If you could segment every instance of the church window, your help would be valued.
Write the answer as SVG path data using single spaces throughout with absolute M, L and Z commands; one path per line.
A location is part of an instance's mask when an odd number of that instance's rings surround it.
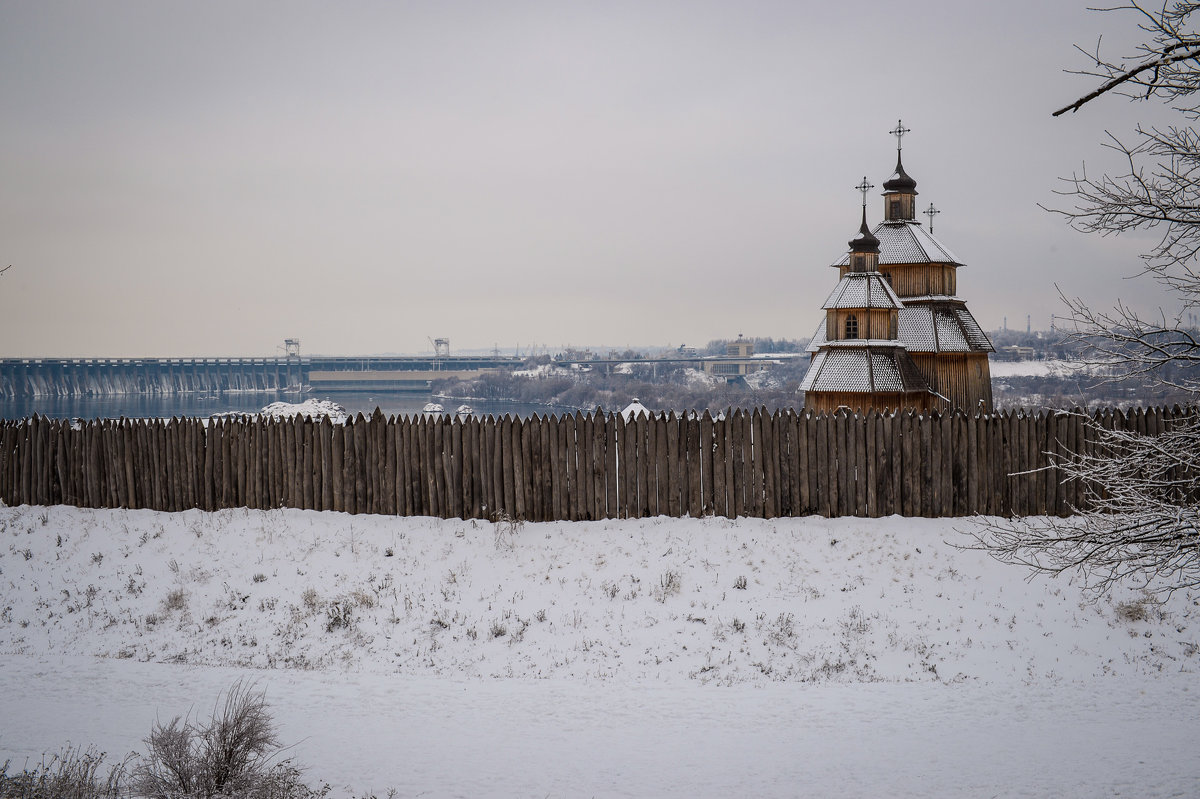
M 897 219 L 901 217 L 901 200 L 890 200 L 890 210 L 889 217 L 892 219 Z
M 845 334 L 844 338 L 849 339 L 855 339 L 859 338 L 859 330 L 857 317 L 853 314 L 849 314 L 846 318 L 845 325 Z

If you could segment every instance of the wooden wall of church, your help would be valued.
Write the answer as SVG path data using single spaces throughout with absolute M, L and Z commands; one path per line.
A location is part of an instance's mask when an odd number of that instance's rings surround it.
M 879 267 L 879 271 L 887 277 L 893 289 L 901 298 L 917 296 L 936 295 L 954 296 L 956 292 L 956 267 L 938 264 L 915 264 L 913 265 L 884 265 Z
M 981 400 L 983 410 L 988 411 L 992 410 L 992 391 L 988 353 L 910 353 L 914 362 L 930 382 L 932 388 L 946 399 L 937 402 L 937 410 L 946 411 L 955 408 L 971 411 L 979 410 Z
M 860 339 L 894 339 L 897 335 L 897 320 L 895 311 L 888 309 L 832 309 L 827 312 L 826 335 L 829 340 L 841 340 L 849 338 Z M 852 315 L 856 318 L 857 336 L 847 336 L 847 318 Z
M 805 410 L 814 413 L 832 413 L 844 408 L 864 412 L 871 409 L 878 411 L 902 409 L 922 412 L 932 410 L 933 400 L 926 392 L 916 392 L 908 394 L 894 393 L 883 393 L 867 394 L 856 392 L 810 392 L 805 393 Z

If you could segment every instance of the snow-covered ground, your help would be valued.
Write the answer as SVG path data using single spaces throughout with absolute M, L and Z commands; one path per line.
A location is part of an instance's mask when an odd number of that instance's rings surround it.
M 543 378 L 557 376 L 569 376 L 573 370 L 553 363 L 540 364 L 529 369 L 521 369 L 513 370 L 511 374 L 515 377 L 532 378 Z
M 274 402 L 263 408 L 260 413 L 265 416 L 277 419 L 288 419 L 298 416 L 306 416 L 318 421 L 323 417 L 328 417 L 333 424 L 344 424 L 349 415 L 344 407 L 329 400 L 309 399 L 300 403 Z
M 1096 369 L 1075 361 L 1056 359 L 1020 361 L 1009 361 L 992 358 L 990 362 L 990 370 L 993 378 L 1032 376 L 1080 376 L 1090 374 Z
M 119 753 L 138 748 L 153 719 L 206 709 L 240 675 L 257 679 L 311 777 L 360 791 L 396 787 L 400 796 L 1200 796 L 1198 665 L 1200 600 L 1180 593 L 1158 607 L 1133 590 L 1094 603 L 1066 579 L 1027 581 L 1027 573 L 955 547 L 972 521 L 911 519 L 649 520 L 515 525 L 290 511 L 155 512 L 0 506 L 0 760 L 26 761 L 70 741 Z

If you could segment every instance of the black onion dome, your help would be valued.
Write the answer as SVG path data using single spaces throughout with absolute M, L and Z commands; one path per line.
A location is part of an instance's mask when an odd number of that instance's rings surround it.
M 867 225 L 864 206 L 863 213 L 863 217 L 858 236 L 849 242 L 850 252 L 859 253 L 879 253 L 880 242 L 878 238 L 872 234 Z
M 915 193 L 917 182 L 904 171 L 899 152 L 898 153 L 896 169 L 894 173 L 883 185 L 885 192 L 894 192 Z

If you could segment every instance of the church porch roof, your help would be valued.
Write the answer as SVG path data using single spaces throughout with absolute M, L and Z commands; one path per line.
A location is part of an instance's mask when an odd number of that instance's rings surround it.
M 827 343 L 816 355 L 800 385 L 800 390 L 807 392 L 891 393 L 928 392 L 928 383 L 903 346 L 889 340 L 853 340 Z

